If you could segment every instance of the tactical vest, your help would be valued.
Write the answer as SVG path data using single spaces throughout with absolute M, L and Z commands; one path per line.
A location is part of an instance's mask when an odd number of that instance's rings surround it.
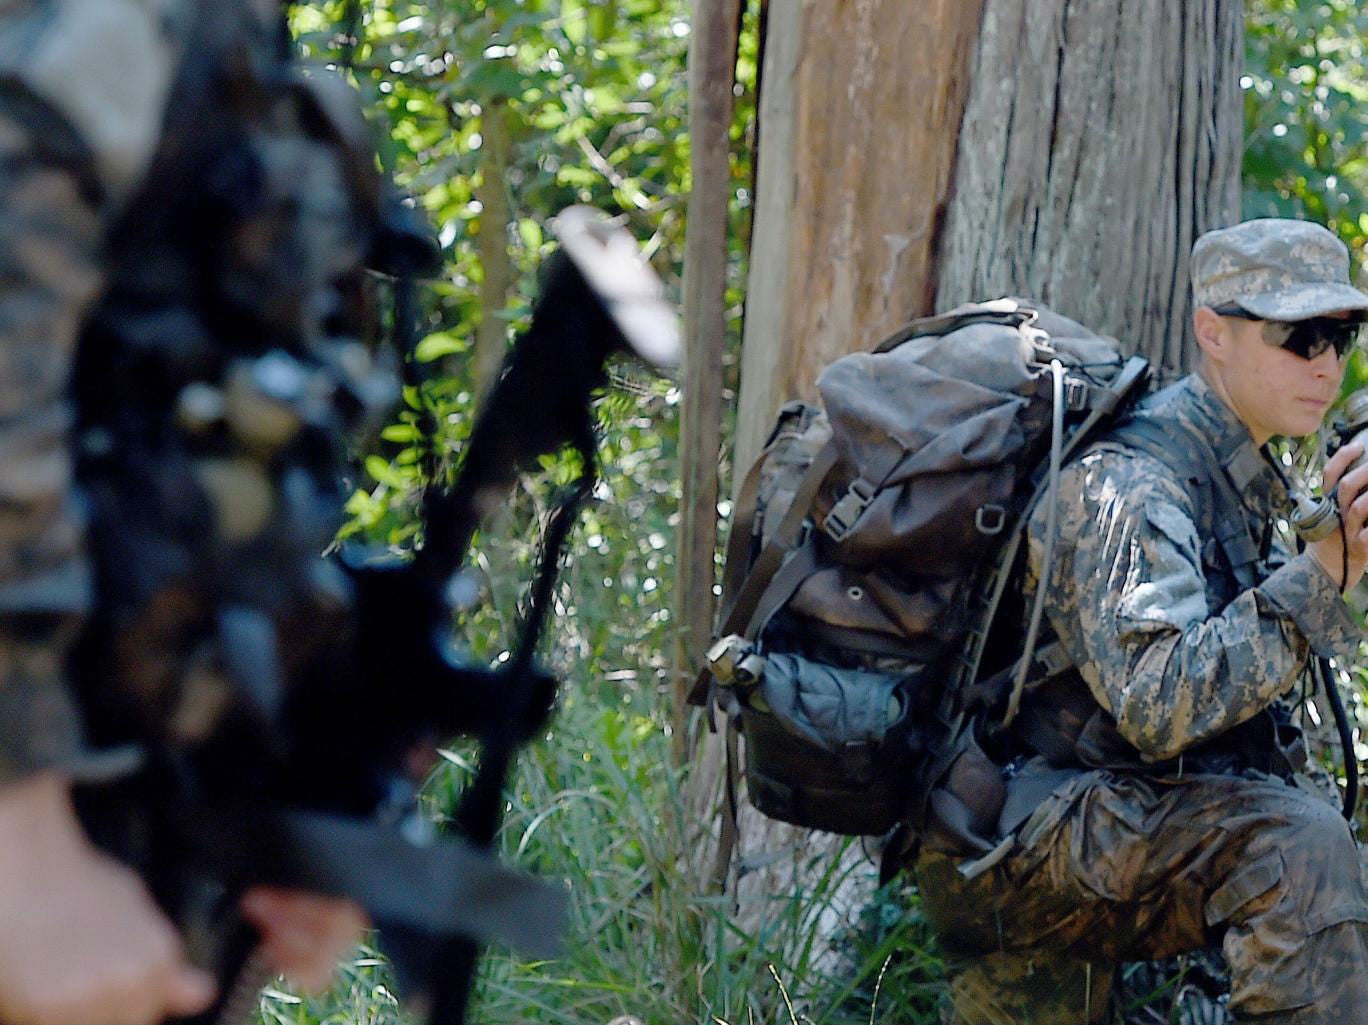
M 244 0 L 198 0 L 152 170 L 108 237 L 108 288 L 83 328 L 74 372 L 76 475 L 88 512 L 97 606 L 75 655 L 72 673 L 97 745 L 149 737 L 195 760 L 203 777 L 231 788 L 234 775 L 308 763 L 307 752 L 272 750 L 294 699 L 312 687 L 345 690 L 355 673 L 353 596 L 345 573 L 321 557 L 337 532 L 346 495 L 346 438 L 375 423 L 398 395 L 397 381 L 373 356 L 375 308 L 364 267 L 407 258 L 404 235 L 391 224 L 369 137 L 351 89 L 323 74 L 304 76 L 293 60 L 283 20 Z M 225 749 L 237 754 L 225 765 L 214 754 Z M 307 792 L 308 779 L 288 783 Z
M 1301 731 L 1281 704 L 1274 704 L 1240 725 L 1168 762 L 1145 761 L 1119 731 L 1113 716 L 1100 707 L 1079 672 L 1064 660 L 1029 688 L 1012 735 L 1030 753 L 1042 755 L 1054 766 L 1135 771 L 1157 776 L 1188 772 L 1235 773 L 1248 769 L 1286 777 L 1301 769 L 1308 758 Z M 1208 610 L 1222 610 L 1239 594 L 1263 580 L 1272 569 L 1271 524 L 1247 510 L 1230 478 L 1231 470 L 1253 474 L 1255 467 L 1239 465 L 1244 460 L 1261 458 L 1244 442 L 1221 452 L 1180 421 L 1144 407 L 1109 432 L 1093 449 L 1142 452 L 1156 459 L 1195 496 Z M 1174 444 L 1175 437 L 1184 439 L 1188 444 Z

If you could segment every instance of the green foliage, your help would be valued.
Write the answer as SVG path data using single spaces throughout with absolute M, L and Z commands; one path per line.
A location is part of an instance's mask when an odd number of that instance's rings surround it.
M 1247 6 L 1246 71 L 1241 81 L 1245 99 L 1244 216 L 1303 216 L 1325 223 L 1351 247 L 1361 271 L 1368 256 L 1368 8 L 1352 0 L 1320 0 L 1311 4 L 1292 0 L 1254 0 Z M 1350 719 L 1356 728 L 1359 761 L 1368 756 L 1362 737 L 1368 717 L 1368 651 L 1365 646 L 1353 671 L 1343 675 Z M 1317 718 L 1322 724 L 1318 746 L 1324 762 L 1343 779 L 1338 740 L 1333 738 L 1329 709 L 1320 701 Z M 1361 350 L 1352 355 L 1341 391 L 1342 397 L 1368 386 L 1368 353 Z M 1323 460 L 1324 438 L 1303 447 L 1293 465 L 1312 482 Z M 1368 604 L 1361 593 L 1355 596 L 1361 610 Z M 1368 813 L 1361 800 L 1360 820 Z
M 1355 0 L 1252 0 L 1247 9 L 1246 71 L 1241 81 L 1245 99 L 1244 216 L 1303 216 L 1328 224 L 1362 257 L 1368 237 L 1368 10 Z

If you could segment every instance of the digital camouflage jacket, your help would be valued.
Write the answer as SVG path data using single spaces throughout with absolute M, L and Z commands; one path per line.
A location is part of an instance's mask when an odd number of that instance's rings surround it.
M 348 438 L 372 429 L 397 396 L 397 381 L 373 352 L 377 306 L 366 267 L 408 277 L 436 251 L 405 220 L 397 197 L 380 175 L 355 92 L 320 68 L 307 75 L 293 58 L 279 0 L 29 0 L 0 7 L 0 540 L 0 781 L 53 764 L 85 778 L 116 767 L 120 745 L 152 736 L 159 746 L 209 748 L 235 716 L 273 721 L 298 680 L 321 686 L 350 662 L 356 598 L 341 567 L 320 558 L 341 521 Z M 111 752 L 112 764 L 83 751 L 70 687 L 87 715 L 86 739 Z
M 1183 757 L 1219 746 L 1221 739 L 1279 702 L 1294 689 L 1311 653 L 1346 661 L 1355 655 L 1361 632 L 1329 577 L 1309 555 L 1282 552 L 1273 522 L 1287 510 L 1287 495 L 1278 475 L 1256 449 L 1246 429 L 1197 374 L 1145 400 L 1146 414 L 1186 426 L 1227 456 L 1224 467 L 1243 502 L 1251 537 L 1259 541 L 1266 563 L 1259 584 L 1238 590 L 1209 541 L 1199 536 L 1200 514 L 1193 489 L 1153 455 L 1103 441 L 1063 470 L 1059 505 L 1060 528 L 1046 609 L 1050 623 L 1077 671 L 1061 682 L 1041 688 L 1022 721 L 1047 719 L 1075 741 L 1082 764 L 1101 767 L 1129 762 L 1153 766 L 1160 774 L 1184 770 Z M 1041 574 L 1044 509 L 1031 522 L 1028 591 Z M 1206 770 L 1239 769 L 1238 765 L 1205 764 Z M 1173 432 L 1174 444 L 1182 444 L 1182 431 Z
M 67 391 L 80 324 L 107 277 L 101 258 L 105 234 L 152 159 L 178 57 L 177 16 L 188 5 L 170 0 L 29 0 L 0 7 L 0 340 L 0 781 L 55 763 L 79 771 L 81 759 L 76 717 L 63 680 L 64 653 L 92 599 L 82 550 L 83 528 L 74 500 L 68 438 L 74 419 Z

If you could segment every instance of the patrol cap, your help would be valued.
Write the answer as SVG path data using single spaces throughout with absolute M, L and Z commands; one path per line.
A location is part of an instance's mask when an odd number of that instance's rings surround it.
M 1203 234 L 1192 247 L 1191 270 L 1195 305 L 1215 307 L 1234 303 L 1261 319 L 1294 322 L 1338 311 L 1368 311 L 1368 295 L 1349 284 L 1350 257 L 1347 247 L 1325 227 L 1309 221 L 1270 218 L 1253 220 Z

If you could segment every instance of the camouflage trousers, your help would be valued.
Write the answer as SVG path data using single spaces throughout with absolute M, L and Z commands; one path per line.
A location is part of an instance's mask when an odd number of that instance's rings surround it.
M 1220 943 L 1232 975 L 1230 1008 L 1239 1021 L 1303 1025 L 1368 1021 L 1368 910 L 1356 844 L 1345 821 L 1323 796 L 1273 778 L 1200 775 L 1167 782 L 1094 771 L 1072 780 L 1049 797 L 1022 827 L 1013 851 L 992 869 L 969 881 L 956 870 L 960 860 L 927 849 L 914 867 L 925 911 L 944 942 L 950 995 L 947 1025 L 1092 1025 L 1109 1020 L 1112 979 L 1119 963 L 1161 958 Z

